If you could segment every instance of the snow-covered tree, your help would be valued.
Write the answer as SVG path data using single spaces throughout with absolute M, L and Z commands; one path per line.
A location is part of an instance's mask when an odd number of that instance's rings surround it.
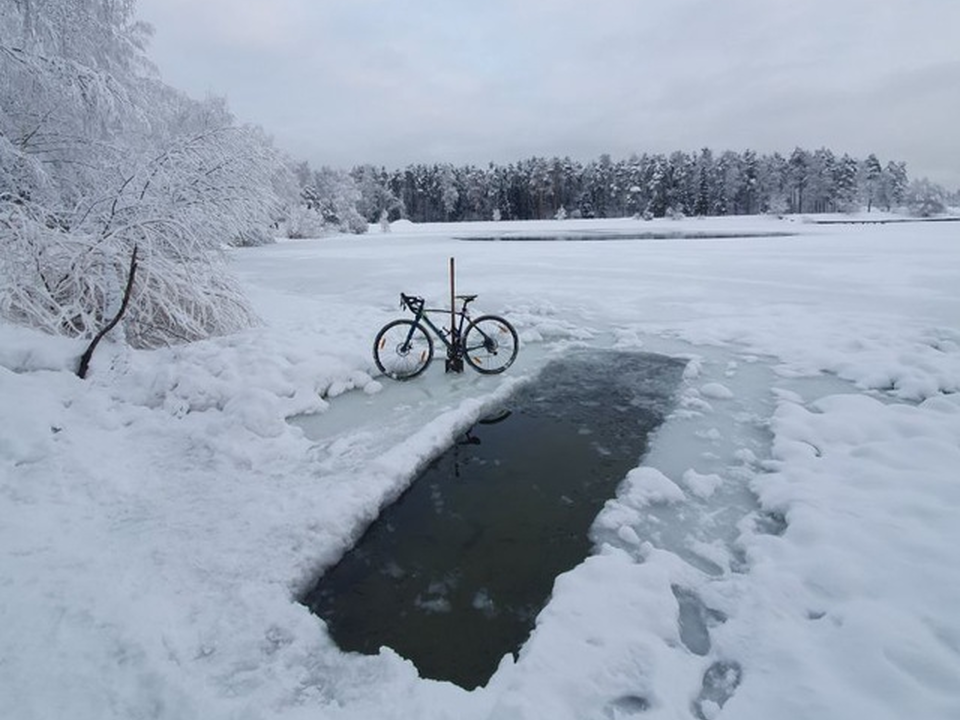
M 921 178 L 911 182 L 906 189 L 904 197 L 904 202 L 910 213 L 918 217 L 930 217 L 942 213 L 946 210 L 946 200 L 947 194 L 943 187 L 925 178 Z
M 811 162 L 810 153 L 798 146 L 792 153 L 788 162 L 788 171 L 787 175 L 790 185 L 791 194 L 790 198 L 792 211 L 798 213 L 805 212 L 805 192 L 809 183 L 809 167 Z
M 837 210 L 844 212 L 854 212 L 857 208 L 858 182 L 859 165 L 857 161 L 848 154 L 844 154 L 833 168 L 835 173 L 833 186 L 835 195 L 835 202 Z
M 889 210 L 902 204 L 909 182 L 905 163 L 889 161 L 883 170 L 881 194 L 885 208 Z
M 78 188 L 73 207 L 52 207 L 30 201 L 0 202 L 0 233 L 6 236 L 9 251 L 0 273 L 0 309 L 7 317 L 52 332 L 84 337 L 93 335 L 116 304 L 133 248 L 139 248 L 140 274 L 124 324 L 127 339 L 136 346 L 147 347 L 175 341 L 187 341 L 248 326 L 254 317 L 223 264 L 222 245 L 270 222 L 272 207 L 269 196 L 257 188 L 270 188 L 272 151 L 249 136 L 250 130 L 231 127 L 213 127 L 166 145 L 158 154 L 144 150 L 98 188 Z M 269 156 L 254 154 L 255 148 Z
M 869 213 L 877 201 L 880 195 L 882 188 L 883 170 L 880 162 L 876 156 L 871 153 L 863 162 L 860 169 L 861 174 L 860 185 L 863 200 L 865 203 Z
M 673 183 L 672 194 L 672 203 L 675 211 L 682 211 L 685 215 L 695 211 L 697 192 L 697 175 L 694 157 L 683 152 L 677 151 L 670 154 L 669 161 Z
M 457 173 L 452 165 L 446 164 L 441 167 L 439 176 L 441 201 L 445 220 L 453 220 L 456 207 L 461 198 L 461 194 L 457 180 Z
M 372 165 L 363 165 L 355 168 L 350 172 L 357 195 L 355 202 L 356 211 L 363 217 L 365 222 L 374 223 L 379 221 L 382 214 L 385 210 L 390 218 L 396 219 L 402 216 L 403 205 L 401 201 L 390 189 L 389 176 L 385 168 L 378 168 Z
M 714 205 L 714 199 L 715 187 L 713 181 L 715 170 L 713 154 L 709 148 L 703 148 L 700 152 L 695 163 L 696 183 L 696 194 L 693 207 L 694 214 L 703 216 L 711 214 L 711 210 Z
M 947 206 L 948 210 L 952 210 L 952 212 L 957 213 L 960 209 L 960 187 L 952 192 L 947 191 L 944 201 Z
M 654 160 L 647 188 L 648 203 L 646 209 L 656 217 L 663 217 L 666 213 L 670 203 L 670 180 L 666 158 L 658 154 Z
M 143 51 L 150 28 L 134 20 L 134 0 L 1 0 L 0 5 L 0 240 L 5 248 L 0 264 L 0 315 L 50 332 L 92 338 L 116 312 L 134 265 L 130 260 L 136 248 L 138 270 L 121 327 L 125 339 L 140 347 L 196 339 L 250 325 L 254 315 L 224 266 L 222 246 L 264 240 L 277 216 L 276 191 L 284 173 L 278 155 L 265 135 L 255 128 L 237 126 L 221 100 L 194 101 L 154 79 Z
M 742 156 L 740 184 L 736 196 L 736 202 L 739 213 L 750 215 L 757 212 L 759 184 L 759 160 L 755 152 L 747 149 Z
M 827 148 L 820 148 L 811 155 L 808 173 L 807 209 L 815 213 L 831 212 L 837 209 L 836 168 L 837 160 L 832 151 Z
M 489 216 L 491 210 L 488 206 L 489 195 L 488 190 L 488 179 L 485 172 L 481 169 L 473 166 L 467 166 L 463 171 L 464 194 L 462 200 L 464 207 L 464 214 L 463 219 L 472 220 L 484 219 Z
M 743 214 L 743 210 L 740 206 L 738 199 L 744 194 L 744 188 L 747 181 L 743 171 L 743 163 L 739 154 L 732 151 L 725 151 L 721 156 L 717 164 L 717 172 L 723 174 L 718 177 L 719 193 L 721 200 L 717 214 Z
M 362 194 L 353 177 L 350 173 L 324 166 L 313 174 L 312 190 L 316 209 L 320 212 L 324 222 L 336 231 L 357 234 L 366 233 L 368 228 L 368 221 L 359 210 Z
M 759 176 L 760 211 L 779 216 L 789 211 L 788 197 L 789 193 L 789 183 L 788 162 L 781 154 L 776 152 L 771 155 L 767 156 L 761 161 Z

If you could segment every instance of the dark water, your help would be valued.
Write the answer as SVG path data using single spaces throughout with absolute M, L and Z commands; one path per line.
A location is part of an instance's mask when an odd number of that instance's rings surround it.
M 684 362 L 646 353 L 589 352 L 549 363 L 535 382 L 519 390 L 503 413 L 475 426 L 424 471 L 397 502 L 385 509 L 354 549 L 324 575 L 303 602 L 327 622 L 330 634 L 342 650 L 373 654 L 385 645 L 414 662 L 423 677 L 451 681 L 468 689 L 487 683 L 505 653 L 516 652 L 530 634 L 536 616 L 549 598 L 555 577 L 579 564 L 591 551 L 588 529 L 606 500 L 614 496 L 617 485 L 647 450 L 647 434 L 659 425 L 670 408 Z
M 797 234 L 792 232 L 729 232 L 677 231 L 660 230 L 662 231 L 612 233 L 598 232 L 590 232 L 579 234 L 567 233 L 555 235 L 535 235 L 509 234 L 486 236 L 467 236 L 456 238 L 463 241 L 491 242 L 578 242 L 647 240 L 730 239 L 786 237 L 791 237 Z

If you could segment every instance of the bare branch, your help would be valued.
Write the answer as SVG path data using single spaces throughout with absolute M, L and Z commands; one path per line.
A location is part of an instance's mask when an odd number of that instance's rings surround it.
M 134 246 L 129 266 L 126 285 L 122 301 L 119 309 L 115 316 L 95 335 L 80 359 L 77 374 L 79 378 L 85 380 L 94 351 L 100 342 L 120 321 L 127 309 L 133 289 L 138 264 L 137 263 L 138 247 Z

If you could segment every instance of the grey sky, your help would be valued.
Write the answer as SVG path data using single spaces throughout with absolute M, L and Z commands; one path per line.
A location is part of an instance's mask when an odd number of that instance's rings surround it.
M 954 189 L 960 186 L 960 0 L 471 0 L 139 0 L 139 15 L 157 28 L 150 53 L 166 82 L 199 98 L 208 93 L 225 96 L 238 119 L 262 125 L 285 151 L 312 164 L 347 167 L 365 162 L 397 168 L 412 162 L 505 163 L 533 155 L 568 155 L 585 161 L 605 152 L 620 158 L 635 152 L 693 151 L 702 148 L 790 152 L 796 146 L 907 161 L 912 177 L 925 175 Z

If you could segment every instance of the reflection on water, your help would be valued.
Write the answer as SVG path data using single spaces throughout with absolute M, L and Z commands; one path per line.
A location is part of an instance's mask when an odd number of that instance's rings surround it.
M 579 564 L 590 552 L 589 526 L 621 480 L 646 451 L 647 435 L 668 413 L 685 363 L 668 357 L 642 353 L 585 352 L 548 364 L 537 380 L 521 389 L 511 400 L 510 409 L 477 425 L 421 473 L 408 491 L 382 513 L 354 549 L 324 575 L 303 602 L 326 621 L 331 636 L 343 650 L 374 654 L 385 645 L 414 662 L 423 677 L 448 680 L 470 689 L 487 682 L 505 653 L 516 652 L 530 633 L 535 618 L 549 598 L 555 576 Z

